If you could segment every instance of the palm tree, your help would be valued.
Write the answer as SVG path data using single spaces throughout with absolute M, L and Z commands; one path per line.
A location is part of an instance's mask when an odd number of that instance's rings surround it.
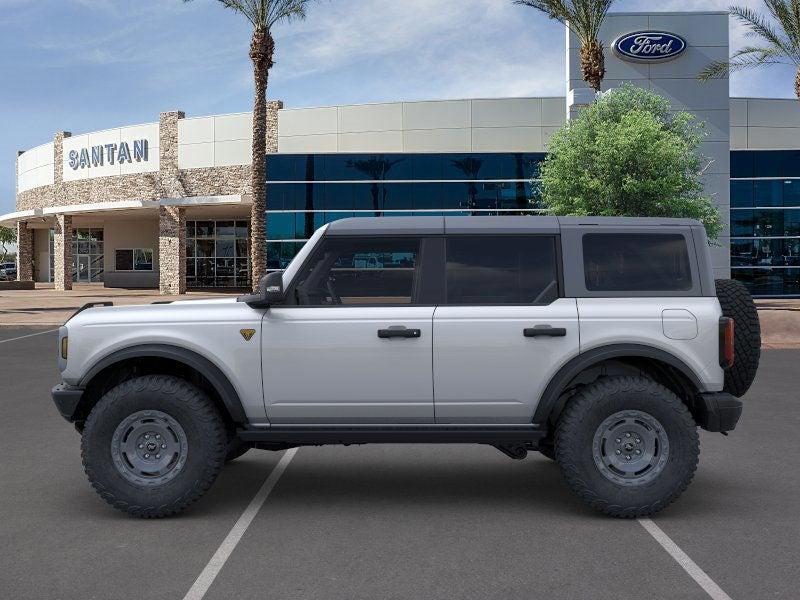
M 598 38 L 600 29 L 611 6 L 615 0 L 514 0 L 515 4 L 532 7 L 543 12 L 549 17 L 565 24 L 581 43 L 580 53 L 582 78 L 594 91 L 599 92 L 605 75 L 603 44 Z
M 251 209 L 251 227 L 252 231 L 251 256 L 252 280 L 254 291 L 258 289 L 259 281 L 266 271 L 266 244 L 265 221 L 266 197 L 266 132 L 267 128 L 266 107 L 266 96 L 269 72 L 273 65 L 275 46 L 272 30 L 273 26 L 281 22 L 305 18 L 307 5 L 314 0 L 218 0 L 222 5 L 241 14 L 249 21 L 253 28 L 249 55 L 253 63 L 255 91 L 253 118 L 252 165 L 252 189 L 253 201 Z
M 795 81 L 795 94 L 800 100 L 800 0 L 765 0 L 770 19 L 749 8 L 734 6 L 730 8 L 730 13 L 742 22 L 748 30 L 747 36 L 758 39 L 761 45 L 747 46 L 735 52 L 728 61 L 716 61 L 704 69 L 698 77 L 702 80 L 723 77 L 733 71 L 775 64 L 793 64 L 797 70 Z

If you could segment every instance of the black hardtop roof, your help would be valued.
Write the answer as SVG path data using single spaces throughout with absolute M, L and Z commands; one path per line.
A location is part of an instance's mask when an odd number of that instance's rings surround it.
M 357 235 L 466 234 L 470 233 L 481 234 L 559 234 L 562 228 L 623 227 L 657 227 L 661 226 L 684 227 L 701 226 L 700 222 L 690 219 L 651 218 L 524 216 L 415 216 L 411 217 L 356 217 L 343 219 L 332 222 L 328 227 L 327 234 L 336 236 Z

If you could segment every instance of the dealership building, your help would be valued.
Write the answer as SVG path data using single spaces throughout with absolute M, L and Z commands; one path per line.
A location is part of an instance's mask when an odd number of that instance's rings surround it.
M 190 288 L 241 288 L 250 287 L 250 171 L 252 126 L 250 113 L 194 117 L 175 111 L 161 113 L 157 122 L 75 135 L 65 132 L 17 156 L 16 212 L 0 215 L 0 224 L 18 228 L 18 279 L 53 283 L 56 289 L 70 289 L 74 281 L 124 288 L 157 288 L 170 295 Z M 269 102 L 267 144 L 267 240 L 269 269 L 283 269 L 313 231 L 323 224 L 349 216 L 533 214 L 537 209 L 537 173 L 551 135 L 594 97 L 580 77 L 577 39 L 566 33 L 567 68 L 564 97 L 443 100 L 290 109 L 277 101 Z M 726 12 L 690 13 L 611 13 L 600 36 L 606 44 L 606 90 L 627 81 L 652 90 L 669 99 L 674 110 L 688 110 L 708 125 L 701 151 L 710 161 L 703 177 L 705 192 L 719 207 L 726 225 L 718 246 L 711 248 L 716 276 L 740 279 L 758 296 L 800 295 L 800 104 L 795 100 L 730 97 L 728 79 L 700 83 L 695 77 L 709 62 L 729 57 L 729 22 Z

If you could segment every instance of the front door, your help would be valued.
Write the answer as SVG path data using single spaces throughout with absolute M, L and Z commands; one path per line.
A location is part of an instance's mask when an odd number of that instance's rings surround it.
M 455 235 L 447 238 L 446 303 L 436 309 L 434 320 L 434 382 L 436 423 L 519 424 L 530 423 L 542 392 L 557 369 L 579 352 L 579 327 L 576 299 L 559 298 L 557 237 L 549 235 L 493 236 Z
M 85 255 L 79 255 L 77 258 L 77 282 L 90 282 L 90 260 L 89 256 Z
M 420 265 L 422 240 L 417 237 L 384 238 L 348 237 L 329 237 L 322 240 L 287 291 L 288 305 L 271 307 L 265 314 L 263 324 L 263 382 L 267 415 L 272 423 L 296 424 L 433 423 L 432 332 L 433 305 L 425 306 L 420 303 Z

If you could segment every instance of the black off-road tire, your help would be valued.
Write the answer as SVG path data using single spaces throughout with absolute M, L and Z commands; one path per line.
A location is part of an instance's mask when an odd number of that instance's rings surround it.
M 109 504 L 133 516 L 145 518 L 162 518 L 179 513 L 203 496 L 215 480 L 223 465 L 227 449 L 227 438 L 224 422 L 213 402 L 200 390 L 181 378 L 164 375 L 147 375 L 124 382 L 106 393 L 93 408 L 86 422 L 82 438 L 82 455 L 85 472 L 96 492 Z M 130 419 L 151 414 L 165 415 L 174 428 L 182 433 L 184 452 L 180 468 L 173 470 L 159 479 L 131 481 L 135 476 L 127 473 L 119 451 L 114 454 L 115 439 L 120 439 L 119 432 Z
M 761 339 L 760 323 L 757 310 L 752 298 L 746 287 L 739 281 L 724 279 L 715 280 L 716 288 L 716 293 L 722 309 L 723 315 L 734 320 L 734 365 L 725 371 L 725 380 L 724 391 L 738 397 L 743 396 L 751 386 L 755 378 L 760 361 Z
M 688 409 L 674 393 L 654 381 L 644 377 L 621 376 L 602 379 L 584 388 L 568 403 L 557 424 L 555 439 L 556 459 L 567 482 L 580 498 L 593 508 L 613 517 L 632 518 L 653 515 L 666 507 L 681 495 L 693 478 L 699 460 L 699 438 L 696 425 Z M 633 411 L 653 417 L 661 427 L 661 431 L 668 443 L 668 452 L 664 453 L 664 461 L 658 471 L 651 471 L 652 479 L 630 482 L 626 485 L 613 481 L 603 474 L 595 459 L 596 434 L 611 417 L 625 411 Z

